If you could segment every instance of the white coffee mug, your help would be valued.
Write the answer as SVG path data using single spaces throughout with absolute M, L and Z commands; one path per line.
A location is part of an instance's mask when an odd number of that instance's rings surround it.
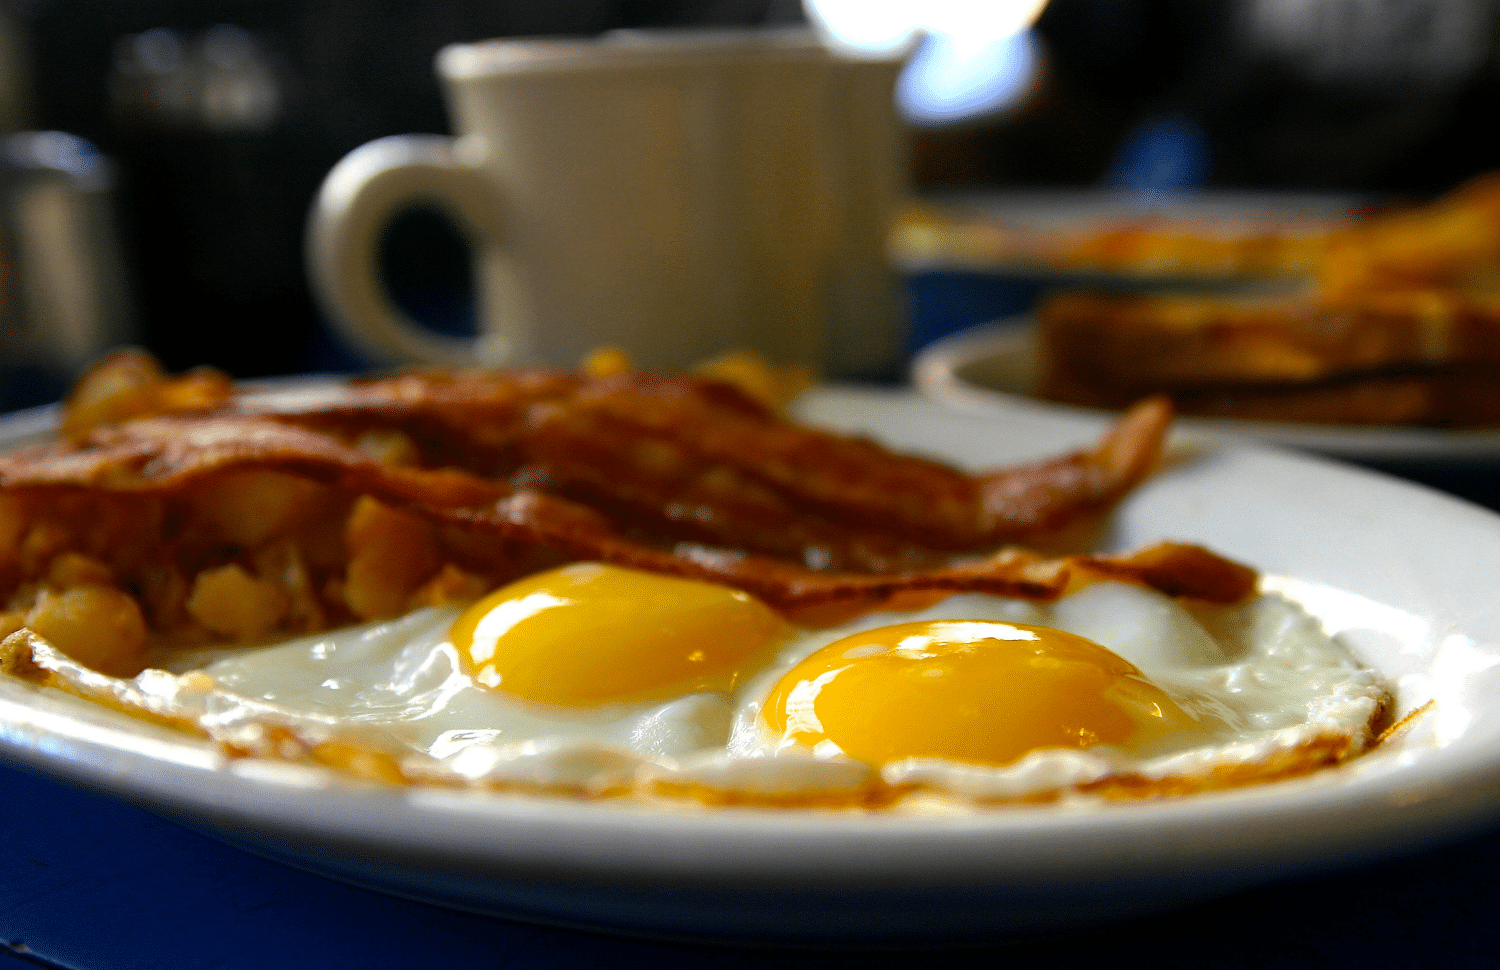
M 457 138 L 405 134 L 369 143 L 347 155 L 327 176 L 310 216 L 307 270 L 323 309 L 355 346 L 383 361 L 463 366 L 574 365 L 597 346 L 619 346 L 643 367 L 680 367 L 730 349 L 757 350 L 777 362 L 812 364 L 837 377 L 879 374 L 896 366 L 904 343 L 897 282 L 885 256 L 886 233 L 905 184 L 905 139 L 891 99 L 898 63 L 844 59 L 827 51 L 810 33 L 759 30 L 727 32 L 621 31 L 595 39 L 499 40 L 448 46 L 436 58 Z M 464 340 L 418 327 L 392 304 L 379 276 L 380 232 L 404 207 L 436 205 L 454 217 L 473 245 L 479 337 Z

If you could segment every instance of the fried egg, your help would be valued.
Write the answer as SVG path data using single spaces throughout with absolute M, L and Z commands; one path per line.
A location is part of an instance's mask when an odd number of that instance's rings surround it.
M 405 751 L 406 776 L 591 793 L 626 791 L 724 800 L 871 801 L 870 793 L 935 792 L 958 800 L 1000 801 L 1081 791 L 1113 778 L 1156 780 L 1206 779 L 1265 766 L 1268 777 L 1294 753 L 1333 739 L 1357 752 L 1389 696 L 1377 675 L 1360 666 L 1293 602 L 1270 594 L 1233 607 L 1191 606 L 1131 583 L 1099 582 L 1051 603 L 964 593 L 914 612 L 876 612 L 828 629 L 799 629 L 746 593 L 704 583 L 584 562 L 537 575 L 496 591 L 469 608 L 423 608 L 397 620 L 327 633 L 270 647 L 182 659 L 177 668 L 207 699 L 198 706 L 221 723 L 264 721 L 347 732 Z

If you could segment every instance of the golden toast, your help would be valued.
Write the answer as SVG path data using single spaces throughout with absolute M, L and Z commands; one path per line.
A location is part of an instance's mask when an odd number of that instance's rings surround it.
M 1333 237 L 1314 280 L 1301 290 L 1272 294 L 1157 293 L 1153 294 L 1059 293 L 1045 301 L 1039 313 L 1037 394 L 1051 400 L 1097 407 L 1120 407 L 1147 394 L 1167 392 L 1184 413 L 1317 423 L 1473 425 L 1500 424 L 1500 289 L 1492 286 L 1500 272 L 1500 175 L 1479 178 L 1429 206 L 1374 218 Z
M 1208 298 L 1192 295 L 1131 296 L 1085 293 L 1061 293 L 1043 304 L 1038 335 L 1038 395 L 1052 400 L 1097 407 L 1121 407 L 1149 393 L 1168 392 L 1184 413 L 1257 419 L 1362 424 L 1402 423 L 1460 425 L 1500 423 L 1500 298 L 1468 295 L 1452 291 L 1416 290 L 1356 293 L 1335 302 L 1309 298 Z

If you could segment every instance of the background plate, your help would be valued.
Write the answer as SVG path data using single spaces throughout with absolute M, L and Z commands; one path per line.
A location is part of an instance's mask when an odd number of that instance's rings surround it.
M 1032 396 L 1036 366 L 1033 319 L 1029 316 L 1018 316 L 962 331 L 928 345 L 915 357 L 910 374 L 917 388 L 932 399 L 966 411 L 995 414 L 1046 414 L 1106 417 L 1106 412 L 1040 400 Z M 1359 461 L 1383 464 L 1467 464 L 1500 461 L 1500 430 L 1322 425 L 1184 417 L 1177 424 L 1185 436 L 1230 443 L 1258 443 L 1279 445 Z
M 389 892 L 529 920 L 658 935 L 873 945 L 1063 927 L 1184 903 L 1294 874 L 1326 869 L 1475 831 L 1500 810 L 1500 614 L 1492 608 L 1491 566 L 1500 561 L 1500 517 L 1416 486 L 1312 458 L 1253 448 L 1215 448 L 1185 441 L 1164 471 L 1121 507 L 1103 540 L 1108 547 L 1131 547 L 1166 537 L 1199 541 L 1289 580 L 1286 587 L 1364 660 L 1390 677 L 1404 710 L 1434 698 L 1439 703 L 1399 741 L 1347 767 L 1297 781 L 1184 800 L 1083 810 L 1017 809 L 960 818 L 889 818 L 849 813 L 672 810 L 437 791 L 392 791 L 361 786 L 311 769 L 223 760 L 201 743 L 15 682 L 0 682 L 0 754 L 20 764 L 136 802 L 254 852 Z M 813 420 L 975 466 L 1012 462 L 1083 445 L 1104 426 L 1093 417 L 1020 411 L 983 416 L 958 414 L 908 393 L 829 389 L 810 394 L 802 410 Z

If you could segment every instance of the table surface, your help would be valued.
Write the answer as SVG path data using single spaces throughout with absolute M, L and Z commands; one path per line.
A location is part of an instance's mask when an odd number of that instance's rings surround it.
M 382 970 L 426 965 L 451 970 L 474 968 L 769 968 L 909 968 L 916 955 L 908 952 L 800 952 L 717 948 L 614 938 L 506 922 L 379 895 L 247 855 L 123 803 L 0 766 L 0 821 L 7 835 L 0 846 L 0 966 L 74 967 L 78 970 L 341 967 Z M 1500 836 L 1499 828 L 1464 842 L 1339 873 L 1259 889 L 1167 914 L 1068 935 L 1016 940 L 941 954 L 945 965 L 956 970 L 1013 961 L 1015 965 L 1072 968 L 1188 966 L 1211 968 L 1318 967 L 1333 970 L 1394 966 L 1493 967 L 1500 955 Z
M 0 967 L 60 967 L 89 970 L 356 966 L 366 970 L 429 965 L 455 970 L 472 967 L 751 968 L 770 967 L 851 968 L 909 967 L 914 954 L 902 952 L 799 952 L 693 946 L 616 938 L 512 923 L 383 896 L 250 856 L 131 806 L 1 765 L 0 827 Z M 1180 963 L 1209 968 L 1428 966 L 1494 966 L 1500 963 L 1500 824 L 1463 842 L 1411 854 L 1395 849 L 1389 859 L 1351 870 L 1257 889 L 1162 915 L 1065 935 L 1004 940 L 987 947 L 952 950 L 941 957 L 951 968 L 991 967 L 1001 960 L 1063 968 L 1129 967 Z M 1500 511 L 1500 469 L 1413 467 L 1393 470 Z

